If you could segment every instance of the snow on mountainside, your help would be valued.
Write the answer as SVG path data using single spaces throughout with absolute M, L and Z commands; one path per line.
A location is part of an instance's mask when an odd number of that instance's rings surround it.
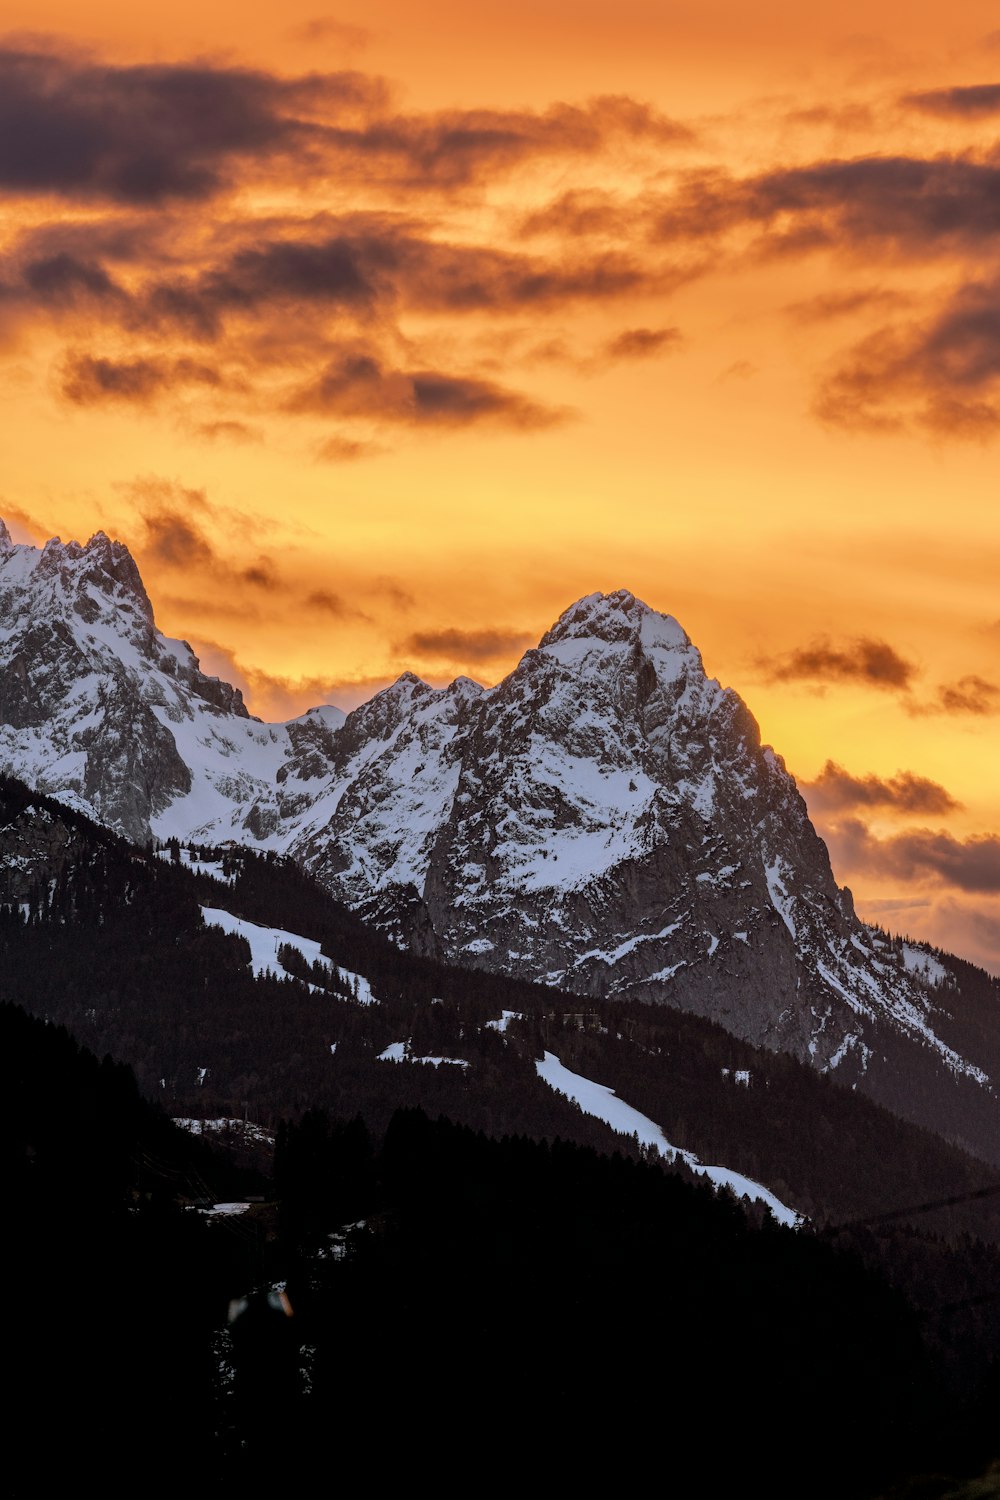
M 250 719 L 237 690 L 204 675 L 188 645 L 162 637 L 128 549 L 99 533 L 85 546 L 51 541 L 42 549 L 13 545 L 0 522 L 0 767 L 135 839 L 176 836 L 216 844 L 232 839 L 289 854 L 316 875 L 332 893 L 407 946 L 453 961 L 562 985 L 579 993 L 655 1000 L 706 1015 L 756 1044 L 785 1048 L 852 1081 L 865 1078 L 889 1037 L 904 1039 L 938 1073 L 982 1088 L 987 1074 L 957 1035 L 941 963 L 916 944 L 902 950 L 856 920 L 849 892 L 840 890 L 793 781 L 737 694 L 707 677 L 698 652 L 679 624 L 623 591 L 580 599 L 497 687 L 486 691 L 464 677 L 438 691 L 409 673 L 345 718 L 336 708 L 319 708 L 283 725 Z

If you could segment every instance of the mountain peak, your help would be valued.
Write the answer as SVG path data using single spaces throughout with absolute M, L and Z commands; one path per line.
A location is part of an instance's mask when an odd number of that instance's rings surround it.
M 673 617 L 654 610 L 628 590 L 620 589 L 607 594 L 595 593 L 585 596 L 569 607 L 541 640 L 539 650 L 573 640 L 594 640 L 609 643 L 633 643 L 641 640 L 642 645 L 684 650 L 691 647 L 690 638 Z
M 76 599 L 94 589 L 118 605 L 129 602 L 149 629 L 153 627 L 153 610 L 138 568 L 127 546 L 123 543 L 112 539 L 102 530 L 96 531 L 85 544 L 72 540 L 64 543 L 58 536 L 51 538 L 40 548 L 28 546 L 15 549 L 6 527 L 0 521 L 0 559 L 9 560 L 16 551 L 21 557 L 17 577 L 22 585 L 29 586 L 29 580 L 52 587 L 66 600 Z

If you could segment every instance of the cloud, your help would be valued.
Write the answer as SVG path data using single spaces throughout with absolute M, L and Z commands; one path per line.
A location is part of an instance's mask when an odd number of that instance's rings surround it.
M 926 829 L 906 830 L 885 839 L 878 839 L 860 819 L 845 819 L 828 830 L 825 836 L 835 865 L 839 869 L 861 871 L 902 881 L 931 881 L 972 893 L 1000 893 L 1000 837 L 990 833 L 960 840 L 945 832 Z
M 353 462 L 380 454 L 386 451 L 381 445 L 361 440 L 355 440 L 335 435 L 322 442 L 316 452 L 316 457 L 321 460 L 334 463 Z
M 37 546 L 41 545 L 54 533 L 47 523 L 41 522 L 20 506 L 0 497 L 0 516 L 4 520 L 15 543 Z
M 930 158 L 886 155 L 821 161 L 740 179 L 718 170 L 691 173 L 673 197 L 667 199 L 654 219 L 653 233 L 661 241 L 713 240 L 739 229 L 758 230 L 758 251 L 773 255 L 823 247 L 854 253 L 875 247 L 920 260 L 965 248 L 978 250 L 991 244 L 1000 229 L 1000 166 L 965 155 L 942 155 Z
M 677 346 L 683 340 L 680 331 L 676 326 L 657 329 L 639 328 L 625 330 L 607 343 L 603 351 L 604 357 L 613 360 L 628 360 L 650 358 Z
M 798 648 L 781 657 L 760 659 L 759 664 L 771 682 L 797 681 L 850 682 L 885 690 L 908 690 L 917 669 L 914 664 L 907 661 L 886 643 L 872 638 L 859 637 L 840 649 L 822 640 L 804 648 Z
M 192 644 L 201 661 L 202 670 L 207 674 L 216 675 L 240 689 L 251 712 L 268 721 L 280 721 L 299 716 L 310 708 L 332 703 L 348 712 L 391 684 L 394 679 L 383 676 L 359 676 L 351 678 L 332 678 L 308 675 L 299 677 L 271 673 L 261 668 L 241 662 L 228 647 L 210 639 L 194 637 Z
M 195 63 L 115 66 L 79 53 L 21 49 L 10 45 L 0 48 L 0 187 L 16 194 L 54 194 L 83 199 L 103 199 L 128 205 L 157 205 L 169 200 L 201 200 L 228 187 L 240 161 L 299 156 L 323 134 L 315 119 L 384 105 L 386 94 L 382 82 L 353 72 L 317 74 L 287 79 L 258 70 Z
M 240 421 L 228 419 L 199 424 L 195 429 L 196 435 L 210 441 L 229 441 L 243 444 L 260 442 L 264 439 L 261 431 Z
M 171 360 L 141 357 L 129 360 L 116 360 L 72 351 L 67 357 L 62 370 L 61 389 L 63 396 L 75 405 L 88 406 L 111 403 L 149 404 L 167 390 L 186 385 L 220 386 L 223 382 L 218 371 L 202 362 L 183 358 Z
M 384 367 L 373 354 L 347 351 L 328 365 L 319 377 L 303 386 L 286 401 L 289 412 L 337 415 L 350 418 L 364 417 L 419 426 L 461 427 L 488 420 L 517 428 L 540 428 L 564 420 L 565 414 L 488 381 L 427 370 L 403 371 Z
M 156 567 L 198 575 L 246 600 L 245 588 L 277 593 L 297 590 L 281 578 L 270 558 L 260 554 L 250 563 L 242 561 L 242 544 L 253 539 L 254 528 L 245 515 L 230 508 L 219 507 L 210 502 L 205 491 L 193 489 L 150 475 L 121 487 L 136 512 L 142 529 L 134 544 L 143 562 L 150 560 Z M 211 539 L 212 535 L 225 534 L 237 543 L 232 556 L 223 554 Z M 218 598 L 206 599 L 206 607 L 212 610 Z
M 900 101 L 904 106 L 937 116 L 965 119 L 980 119 L 1000 112 L 1000 84 L 962 86 L 911 93 L 904 95 Z
M 158 563 L 166 567 L 187 569 L 198 568 L 216 568 L 219 560 L 213 547 L 201 531 L 187 517 L 175 510 L 158 510 L 144 515 L 145 536 L 143 550 Z
M 909 705 L 909 712 L 920 716 L 936 714 L 967 715 L 979 717 L 1000 713 L 1000 686 L 990 682 L 975 674 L 968 674 L 954 683 L 939 685 L 936 697 L 931 703 Z
M 338 595 L 326 590 L 314 590 L 306 596 L 305 603 L 307 608 L 330 614 L 335 617 L 356 616 L 357 612 L 346 605 L 343 599 Z
M 1000 431 L 1000 281 L 972 281 L 958 288 L 932 316 L 922 323 L 878 329 L 853 346 L 822 383 L 814 410 L 825 422 L 840 426 L 890 430 L 912 423 L 939 436 L 989 441 Z
M 624 95 L 595 96 L 581 105 L 558 102 L 543 110 L 453 109 L 417 115 L 383 115 L 362 127 L 328 129 L 323 144 L 367 173 L 377 169 L 409 187 L 424 190 L 461 188 L 488 173 L 494 175 L 529 160 L 551 157 L 595 156 L 618 143 L 644 143 L 658 148 L 691 145 L 695 135 L 689 126 L 667 117 L 649 105 Z
M 391 112 L 384 80 L 347 69 L 288 77 L 258 69 L 194 62 L 118 66 L 79 51 L 8 44 L 0 48 L 0 186 L 16 194 L 49 194 L 143 206 L 205 199 L 228 189 L 249 170 L 266 171 L 280 164 L 285 174 L 378 179 L 421 191 L 452 190 L 534 159 L 593 156 L 623 143 L 656 147 L 690 144 L 693 131 L 647 104 L 623 95 L 598 96 L 580 104 L 557 102 L 542 110 L 481 108 L 405 113 Z M 355 47 L 366 39 L 359 29 L 320 16 L 295 30 L 297 41 L 335 41 Z
M 260 557 L 255 563 L 237 572 L 238 578 L 255 587 L 271 591 L 279 587 L 279 580 L 274 568 L 273 562 L 268 557 Z
M 857 778 L 831 760 L 827 762 L 814 782 L 799 783 L 813 813 L 841 812 L 852 808 L 869 807 L 897 814 L 945 814 L 963 806 L 939 783 L 909 771 L 900 771 L 886 780 L 871 774 Z
M 663 288 L 668 272 L 651 273 L 634 257 L 608 253 L 583 257 L 550 259 L 421 235 L 411 225 L 374 215 L 347 218 L 323 234 L 320 226 L 292 225 L 281 239 L 252 234 L 252 241 L 191 276 L 168 279 L 152 277 L 132 300 L 127 320 L 150 331 L 178 332 L 207 342 L 223 337 L 229 320 L 246 322 L 299 310 L 314 325 L 318 315 L 351 316 L 368 325 L 377 317 L 398 317 L 401 308 L 464 315 L 477 312 L 507 313 L 581 302 L 604 302 L 641 289 Z
M 371 39 L 371 32 L 365 28 L 338 20 L 334 17 L 325 15 L 316 17 L 291 27 L 286 34 L 290 39 L 310 46 L 331 42 L 343 48 L 353 50 L 365 47 Z
M 721 383 L 731 380 L 746 380 L 751 379 L 759 373 L 759 367 L 750 361 L 744 359 L 736 361 L 724 369 L 717 378 L 717 382 Z
M 23 283 L 36 302 L 55 307 L 74 305 L 83 300 L 119 300 L 123 295 L 122 290 L 112 279 L 103 266 L 93 261 L 84 261 L 64 250 L 54 254 L 26 262 L 22 272 Z
M 524 650 L 534 639 L 525 632 L 502 627 L 475 630 L 448 628 L 436 631 L 421 631 L 413 633 L 393 648 L 401 655 L 436 658 L 453 662 L 465 661 L 479 663 L 496 660 Z
M 603 190 L 589 188 L 568 190 L 551 201 L 542 208 L 533 211 L 523 217 L 519 226 L 520 235 L 527 236 L 556 234 L 560 237 L 605 236 L 620 237 L 625 217 L 625 205 L 620 196 Z
M 869 311 L 874 308 L 894 308 L 908 305 L 910 299 L 902 293 L 884 288 L 864 288 L 851 291 L 826 293 L 786 305 L 785 312 L 794 321 L 807 324 L 827 321 Z
M 42 317 L 73 341 L 57 362 L 62 399 L 78 406 L 117 405 L 149 412 L 173 405 L 183 429 L 206 441 L 259 441 L 255 419 L 293 369 L 297 379 L 285 409 L 363 418 L 372 424 L 447 432 L 485 422 L 527 432 L 570 416 L 494 374 L 472 346 L 466 359 L 450 354 L 468 326 L 481 337 L 481 315 L 540 318 L 554 309 L 670 290 L 684 275 L 638 242 L 624 251 L 547 246 L 542 254 L 453 235 L 447 213 L 452 190 L 493 183 L 498 171 L 553 157 L 589 159 L 636 148 L 654 154 L 692 137 L 686 128 L 630 97 L 608 96 L 536 110 L 476 109 L 405 113 L 393 111 L 383 82 L 347 71 L 289 76 L 207 62 L 120 67 L 84 52 L 7 44 L 0 54 L 0 152 L 0 192 L 72 199 L 69 207 L 11 237 L 0 254 L 0 318 L 11 343 Z M 364 207 L 354 212 L 255 213 L 250 195 L 219 202 L 205 220 L 201 200 L 265 180 L 268 173 L 290 191 L 329 179 L 360 184 Z M 636 327 L 607 342 L 604 359 L 652 358 L 677 340 L 676 329 Z M 312 450 L 323 462 L 345 462 L 383 452 L 377 433 L 333 432 Z M 434 328 L 435 346 L 421 349 L 412 332 L 414 315 L 452 320 L 454 331 Z M 440 187 L 441 218 L 414 216 L 412 188 L 424 194 Z M 196 425 L 189 409 L 198 387 L 213 387 L 219 398 Z M 341 350 L 356 340 L 378 368 L 364 377 Z M 337 25 L 318 16 L 316 35 L 337 35 Z M 16 161 L 11 140 L 30 141 Z

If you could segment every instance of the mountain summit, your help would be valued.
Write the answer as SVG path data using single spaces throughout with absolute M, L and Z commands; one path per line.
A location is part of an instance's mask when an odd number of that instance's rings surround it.
M 680 625 L 623 590 L 587 596 L 571 606 L 503 681 L 487 691 L 465 677 L 438 691 L 410 673 L 348 715 L 318 708 L 287 724 L 265 725 L 249 717 L 237 690 L 203 674 L 190 648 L 157 632 L 142 582 L 127 549 L 98 533 L 85 547 L 52 541 L 42 550 L 11 545 L 5 531 L 0 551 L 0 767 L 129 836 L 244 842 L 289 855 L 316 875 L 332 893 L 407 947 L 468 966 L 494 969 L 590 995 L 662 1002 L 707 1016 L 752 1042 L 789 1051 L 907 1110 L 901 1067 L 918 1094 L 958 1090 L 995 1110 L 987 1059 L 956 1012 L 953 975 L 925 950 L 905 949 L 857 920 L 849 892 L 840 889 L 794 782 L 738 695 L 707 676 L 699 653 Z

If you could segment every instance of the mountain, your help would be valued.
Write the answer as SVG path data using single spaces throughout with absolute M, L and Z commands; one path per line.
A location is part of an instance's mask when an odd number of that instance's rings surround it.
M 286 799 L 295 797 L 295 768 L 302 763 L 307 780 L 318 750 L 325 767 L 329 737 L 345 718 L 337 708 L 320 709 L 286 725 L 265 726 L 248 715 L 239 690 L 204 674 L 188 643 L 169 639 L 156 629 L 148 596 L 129 550 L 98 531 L 85 546 L 53 540 L 41 549 L 15 545 L 0 521 L 0 752 L 3 768 L 136 841 L 215 823 L 237 815 L 248 837 L 281 781 Z
M 464 677 L 438 691 L 409 673 L 351 714 L 321 707 L 287 724 L 265 725 L 249 716 L 237 690 L 203 674 L 190 647 L 158 633 L 144 587 L 127 549 L 99 533 L 85 546 L 51 541 L 41 550 L 12 544 L 5 530 L 0 538 L 0 766 L 136 841 L 177 837 L 218 844 L 230 840 L 289 855 L 360 916 L 417 953 L 564 988 L 584 996 L 663 1003 L 713 1019 L 751 1043 L 791 1053 L 981 1151 L 999 1137 L 992 1079 L 1000 1074 L 997 996 L 919 945 L 901 945 L 858 921 L 792 779 L 738 695 L 706 676 L 700 655 L 679 624 L 623 591 L 586 597 L 571 607 L 500 685 L 487 691 Z

